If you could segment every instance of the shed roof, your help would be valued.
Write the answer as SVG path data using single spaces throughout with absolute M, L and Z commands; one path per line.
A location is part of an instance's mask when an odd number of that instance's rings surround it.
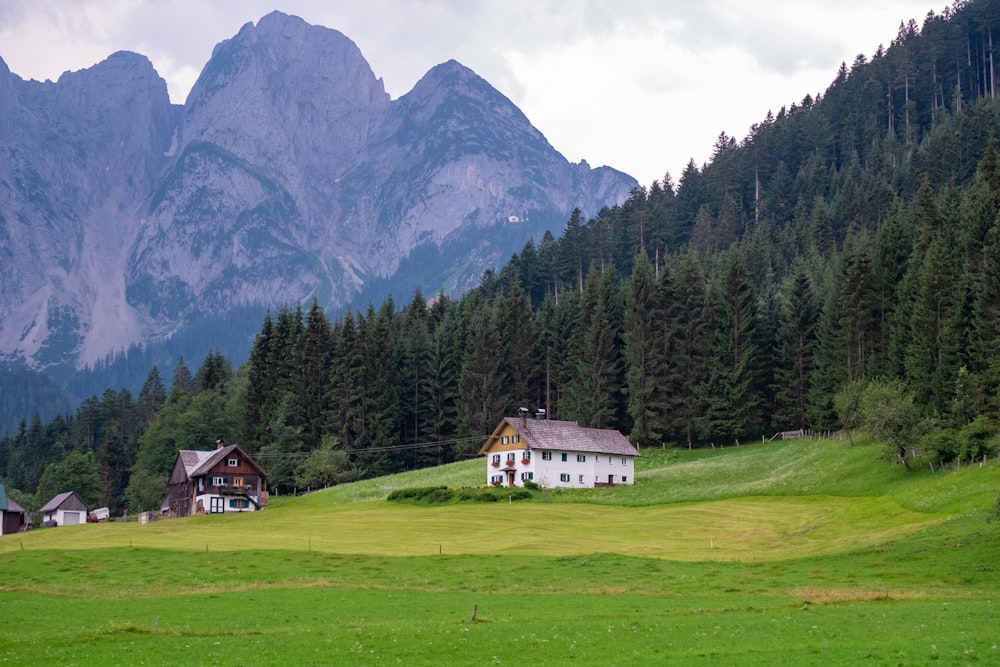
M 527 449 L 572 451 L 629 456 L 638 456 L 639 452 L 619 431 L 612 429 L 603 429 L 580 427 L 576 421 L 567 421 L 540 419 L 525 419 L 523 425 L 519 417 L 506 417 L 498 426 L 482 448 L 479 454 L 485 454 L 490 448 L 505 424 L 511 426 L 520 436 Z
M 85 510 L 86 504 L 75 492 L 71 491 L 58 494 L 42 507 L 40 511 L 44 513 L 55 511 L 61 508 L 62 506 L 75 497 L 76 501 L 75 505 L 82 506 Z
M 6 498 L 6 508 L 0 507 L 0 510 L 16 513 L 20 512 L 22 513 L 26 511 L 26 510 L 11 498 Z

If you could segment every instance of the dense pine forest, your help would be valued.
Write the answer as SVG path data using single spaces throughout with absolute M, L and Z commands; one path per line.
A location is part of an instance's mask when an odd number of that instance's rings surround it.
M 477 288 L 459 298 L 415 292 L 402 306 L 390 299 L 332 320 L 317 306 L 291 305 L 265 318 L 248 361 L 236 368 L 218 352 L 209 355 L 193 375 L 181 360 L 168 389 L 155 366 L 138 396 L 111 389 L 48 423 L 37 418 L 0 442 L 0 476 L 14 498 L 34 508 L 59 491 L 74 489 L 90 503 L 134 511 L 158 507 L 177 449 L 206 449 L 220 435 L 257 456 L 280 494 L 473 456 L 498 420 L 522 407 L 546 409 L 548 417 L 619 429 L 641 448 L 653 446 L 728 446 L 790 430 L 863 429 L 885 441 L 887 457 L 902 465 L 942 465 L 983 456 L 995 446 L 1000 404 L 1000 101 L 997 96 L 994 40 L 1000 40 L 1000 1 L 970 0 L 903 24 L 889 46 L 842 66 L 826 91 L 769 114 L 742 141 L 720 134 L 708 164 L 689 163 L 675 183 L 669 174 L 587 221 L 574 212 L 561 232 L 530 241 L 499 272 L 486 272 Z

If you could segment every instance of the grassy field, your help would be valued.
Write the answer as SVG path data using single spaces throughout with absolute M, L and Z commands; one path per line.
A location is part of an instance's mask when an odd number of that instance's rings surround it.
M 68 527 L 0 537 L 0 663 L 27 665 L 293 664 L 408 665 L 862 664 L 1000 663 L 1000 525 L 985 518 L 1000 489 L 1000 467 L 993 463 L 950 472 L 906 471 L 880 460 L 873 444 L 803 440 L 710 451 L 650 450 L 643 452 L 634 487 L 548 493 L 528 501 L 426 507 L 384 502 L 392 489 L 439 484 L 474 486 L 484 478 L 484 463 L 475 461 L 347 485 L 297 498 L 276 498 L 265 512 L 155 522 Z

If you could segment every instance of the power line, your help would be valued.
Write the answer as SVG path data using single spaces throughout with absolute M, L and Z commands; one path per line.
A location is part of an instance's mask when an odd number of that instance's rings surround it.
M 445 446 L 484 441 L 485 436 L 473 436 L 469 437 L 419 443 L 413 443 L 354 449 L 342 449 L 326 450 L 331 454 L 342 453 L 350 455 L 357 454 L 437 448 Z M 309 457 L 319 449 L 308 452 L 261 452 L 253 455 L 255 459 L 267 459 Z

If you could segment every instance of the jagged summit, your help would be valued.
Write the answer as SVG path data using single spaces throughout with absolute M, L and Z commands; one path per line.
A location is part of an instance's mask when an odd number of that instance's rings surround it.
M 94 361 L 134 343 L 151 343 L 179 333 L 192 321 L 208 318 L 222 322 L 239 308 L 267 308 L 317 297 L 331 309 L 349 303 L 376 277 L 390 288 L 396 274 L 420 248 L 434 248 L 435 262 L 407 266 L 405 281 L 392 288 L 397 294 L 462 290 L 546 229 L 559 230 L 575 206 L 590 213 L 625 199 L 636 180 L 612 169 L 569 164 L 513 103 L 473 71 L 453 60 L 434 67 L 405 96 L 392 100 L 354 42 L 341 33 L 274 11 L 217 45 L 183 106 L 170 104 L 165 83 L 143 55 L 119 51 L 91 68 L 62 75 L 56 83 L 25 82 L 0 63 L 0 348 L 0 357 L 38 365 Z M 260 320 L 254 319 L 245 336 L 250 339 Z M 510 219 L 521 220 L 514 234 Z

